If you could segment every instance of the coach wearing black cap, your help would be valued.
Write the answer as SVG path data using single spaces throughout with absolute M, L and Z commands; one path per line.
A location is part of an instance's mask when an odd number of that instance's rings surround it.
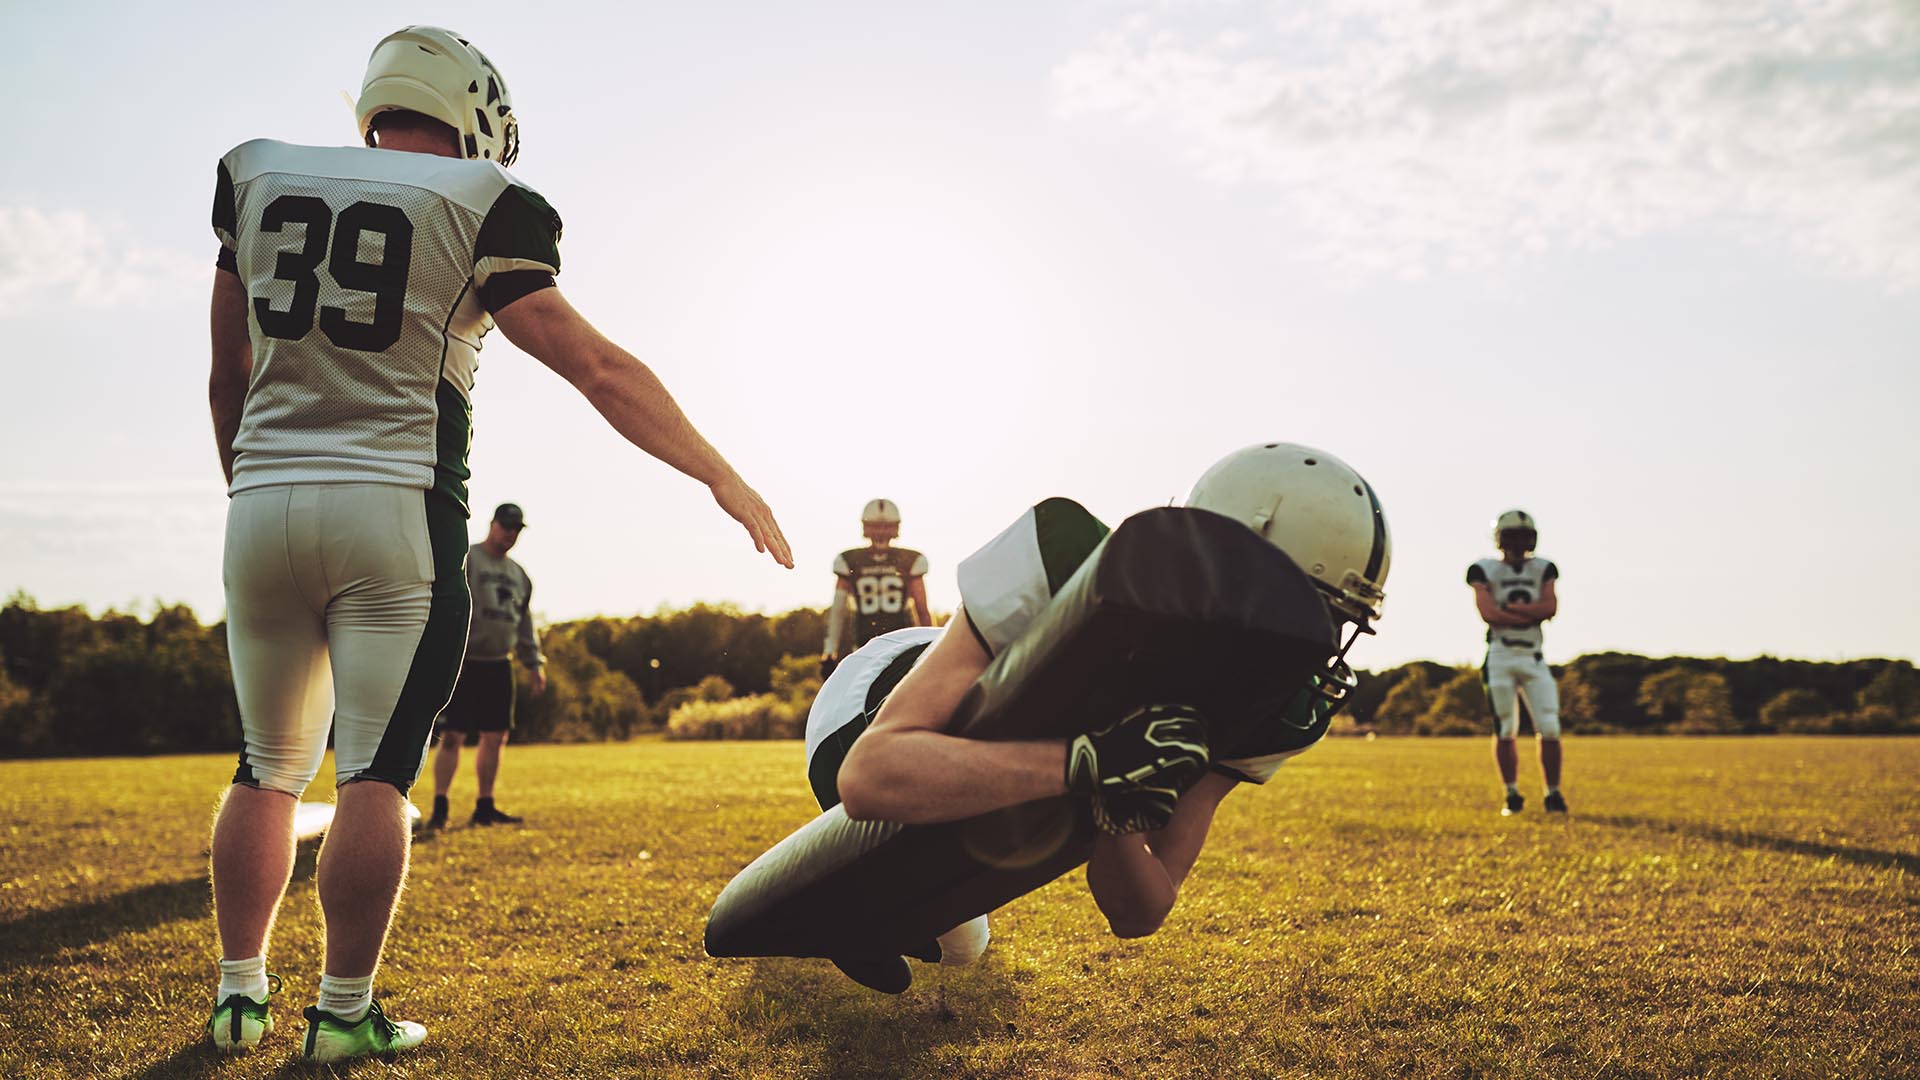
M 492 795 L 502 752 L 514 720 L 515 684 L 514 657 L 530 668 L 534 696 L 545 691 L 544 657 L 539 648 L 530 607 L 531 581 L 521 565 L 507 556 L 526 524 L 521 506 L 505 502 L 495 510 L 486 540 L 469 548 L 465 573 L 473 600 L 465 662 L 452 698 L 441 717 L 441 740 L 434 764 L 435 796 L 428 828 L 445 827 L 448 814 L 448 793 L 458 765 L 460 749 L 470 733 L 478 733 L 478 749 L 475 762 L 479 793 L 471 819 L 472 825 L 517 824 L 521 819 L 496 809 Z

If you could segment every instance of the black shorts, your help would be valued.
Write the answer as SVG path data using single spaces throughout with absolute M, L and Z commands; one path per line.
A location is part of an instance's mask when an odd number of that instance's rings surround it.
M 485 661 L 467 660 L 462 668 L 452 697 L 440 718 L 442 730 L 476 733 L 504 732 L 513 729 L 515 714 L 515 675 L 513 659 Z

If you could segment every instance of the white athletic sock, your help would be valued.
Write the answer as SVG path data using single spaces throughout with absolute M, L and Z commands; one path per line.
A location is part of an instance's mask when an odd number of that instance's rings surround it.
M 1505 787 L 1506 794 L 1510 796 L 1519 795 L 1519 788 L 1517 783 L 1507 783 Z
M 1546 794 L 1550 796 L 1553 795 L 1558 794 L 1560 790 L 1558 786 L 1556 785 L 1547 788 Z
M 269 994 L 265 955 L 239 960 L 221 959 L 218 963 L 220 978 L 217 999 L 223 1002 L 233 994 L 242 994 L 258 1002 L 267 1001 Z
M 319 984 L 318 1007 L 348 1023 L 356 1022 L 366 1015 L 372 1002 L 371 991 L 373 980 L 371 975 L 359 978 L 342 978 L 323 974 Z

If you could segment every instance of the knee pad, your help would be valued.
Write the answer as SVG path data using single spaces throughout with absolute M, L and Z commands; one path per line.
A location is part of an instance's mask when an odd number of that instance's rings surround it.
M 1546 712 L 1536 715 L 1534 719 L 1536 734 L 1539 739 L 1548 739 L 1559 740 L 1561 733 L 1560 720 L 1557 712 Z

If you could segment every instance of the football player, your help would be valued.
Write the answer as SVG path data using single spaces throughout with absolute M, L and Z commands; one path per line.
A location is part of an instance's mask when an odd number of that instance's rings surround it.
M 1481 673 L 1495 723 L 1495 759 L 1505 789 L 1502 816 L 1520 813 L 1525 801 L 1517 786 L 1517 743 L 1521 701 L 1533 720 L 1546 793 L 1543 805 L 1548 812 L 1567 813 L 1567 805 L 1560 788 L 1562 759 L 1558 692 L 1552 673 L 1544 659 L 1542 623 L 1557 614 L 1557 568 L 1553 562 L 1533 554 L 1538 535 L 1534 520 L 1525 510 L 1515 509 L 1501 513 L 1493 524 L 1493 539 L 1502 556 L 1477 560 L 1467 570 L 1467 581 L 1474 591 L 1478 613 L 1486 625 L 1487 652 Z
M 880 634 L 908 627 L 932 625 L 924 584 L 929 562 L 919 551 L 892 546 L 900 531 L 900 508 L 889 499 L 879 498 L 867 502 L 861 514 L 862 528 L 869 546 L 842 551 L 834 560 L 835 592 L 828 613 L 828 625 L 822 664 L 823 675 L 829 675 L 842 657 Z M 849 608 L 852 612 L 851 648 L 848 642 Z
M 497 324 L 509 340 L 568 380 L 632 444 L 703 483 L 762 551 L 791 568 L 791 553 L 768 506 L 696 430 L 649 368 L 596 331 L 555 289 L 561 221 L 543 197 L 508 171 L 521 145 L 511 99 L 499 69 L 464 37 L 440 28 L 413 25 L 384 38 L 372 51 L 356 113 L 364 147 L 312 147 L 259 139 L 236 146 L 219 161 L 211 221 L 220 243 L 212 287 L 210 402 L 220 460 L 231 488 L 224 563 L 230 656 L 243 728 L 243 751 L 213 831 L 211 873 L 222 960 L 209 1037 L 220 1051 L 246 1051 L 272 1029 L 265 950 L 294 860 L 294 808 L 334 737 L 338 807 L 319 860 L 318 891 L 327 930 L 318 1004 L 308 1010 L 303 1056 L 320 1062 L 413 1048 L 426 1036 L 423 1026 L 386 1019 L 370 991 L 408 859 L 407 791 L 420 773 L 434 717 L 447 703 L 462 661 L 471 605 L 464 570 L 471 393 L 482 337 Z
M 1168 914 L 1203 845 L 1218 803 L 1240 783 L 1267 783 L 1284 760 L 1316 743 L 1355 680 L 1344 654 L 1379 615 L 1392 550 L 1386 521 L 1371 487 L 1355 471 L 1329 454 L 1294 444 L 1268 443 L 1233 453 L 1202 475 L 1186 503 L 1240 520 L 1288 555 L 1313 579 L 1337 624 L 1353 627 L 1334 659 L 1291 700 L 1270 753 L 1252 759 L 1211 761 L 1201 716 L 1183 706 L 1144 707 L 1103 732 L 1067 739 L 985 742 L 947 733 L 956 708 L 992 659 L 1017 642 L 1109 530 L 1077 503 L 1061 498 L 1037 504 L 958 566 L 961 605 L 944 628 L 910 628 L 883 634 L 849 657 L 823 685 L 809 713 L 806 734 L 809 782 L 823 808 L 842 802 L 849 818 L 924 824 L 956 820 L 1037 799 L 1072 793 L 1090 797 L 1101 830 L 1086 872 L 1091 891 L 1116 936 L 1153 934 Z M 940 938 L 940 959 L 950 962 L 978 956 L 988 939 L 984 916 Z M 840 966 L 865 985 L 896 992 L 910 981 L 904 960 Z

